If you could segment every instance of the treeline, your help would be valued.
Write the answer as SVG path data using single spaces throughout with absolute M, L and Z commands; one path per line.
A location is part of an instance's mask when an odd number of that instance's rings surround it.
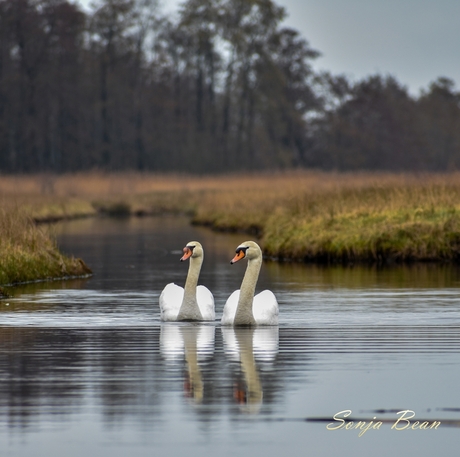
M 401 171 L 443 171 L 460 169 L 460 92 L 455 92 L 453 81 L 447 78 L 441 78 L 430 84 L 429 89 L 416 98 L 410 96 L 406 88 L 402 86 L 392 77 L 372 76 L 351 86 L 344 78 L 329 78 L 330 94 L 336 94 L 337 102 L 333 108 L 325 111 L 318 121 L 312 140 L 313 145 L 308 164 L 328 169 L 347 170 L 359 169 Z
M 88 13 L 66 0 L 0 0 L 0 172 L 9 173 L 44 171 L 62 172 L 92 169 L 113 170 L 165 170 L 207 172 L 303 166 L 330 169 L 447 170 L 460 168 L 460 94 L 450 79 L 440 78 L 417 98 L 410 96 L 406 88 L 391 77 L 374 76 L 354 84 L 341 76 L 314 73 L 310 64 L 319 55 L 297 31 L 283 26 L 286 11 L 271 0 L 186 0 L 175 16 L 162 15 L 156 0 L 99 0 Z

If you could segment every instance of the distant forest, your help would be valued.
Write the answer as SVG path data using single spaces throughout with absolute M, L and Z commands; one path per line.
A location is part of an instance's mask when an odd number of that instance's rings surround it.
M 98 0 L 88 13 L 67 0 L 0 0 L 0 173 L 65 172 L 95 169 L 103 170 L 176 171 L 199 173 L 303 167 L 339 170 L 451 170 L 460 168 L 460 95 L 451 79 L 442 77 L 432 83 L 417 97 L 411 96 L 406 87 L 390 76 L 374 75 L 355 83 L 342 76 L 314 72 L 310 63 L 320 55 L 297 31 L 282 25 L 287 12 L 271 0 L 186 0 L 175 15 L 164 15 L 156 0 Z

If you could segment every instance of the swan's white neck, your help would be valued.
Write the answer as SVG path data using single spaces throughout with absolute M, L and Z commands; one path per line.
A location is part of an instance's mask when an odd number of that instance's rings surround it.
M 234 322 L 234 326 L 252 326 L 256 325 L 256 321 L 255 321 L 252 308 L 256 285 L 262 263 L 262 257 L 256 257 L 256 258 L 248 260 L 246 271 L 241 285 L 239 299 L 235 315 Z
M 203 260 L 202 256 L 198 257 L 190 257 L 188 273 L 184 289 L 184 296 L 178 315 L 177 320 L 194 320 L 201 321 L 203 318 L 197 302 L 196 293 L 198 280 Z

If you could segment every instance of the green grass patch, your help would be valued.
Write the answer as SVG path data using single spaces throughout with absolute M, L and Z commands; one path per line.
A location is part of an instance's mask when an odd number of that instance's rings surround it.
M 16 206 L 26 213 L 36 222 L 42 223 L 51 222 L 62 220 L 73 219 L 94 216 L 97 212 L 91 202 L 80 198 L 65 197 L 51 197 L 47 196 L 43 197 L 39 196 L 33 196 L 23 197 L 16 201 Z M 6 205 L 7 209 L 13 205 Z
M 264 227 L 262 241 L 266 254 L 277 258 L 301 260 L 318 260 L 332 262 L 376 261 L 380 262 L 393 261 L 432 261 L 436 260 L 453 261 L 460 261 L 460 211 L 454 211 L 450 208 L 441 208 L 435 211 L 400 210 L 396 211 L 381 211 L 374 214 L 364 213 L 345 213 L 329 218 L 327 214 L 310 219 L 287 212 L 279 212 L 271 217 Z
M 65 256 L 61 254 L 52 238 L 27 215 L 25 211 L 11 209 L 0 209 L 0 284 L 14 284 L 32 281 L 53 279 L 87 275 L 92 272 L 82 260 Z

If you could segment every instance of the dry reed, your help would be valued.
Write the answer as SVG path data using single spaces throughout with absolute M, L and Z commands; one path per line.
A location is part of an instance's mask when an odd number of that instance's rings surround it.
M 195 177 L 197 176 L 129 173 L 113 174 L 96 173 L 55 176 L 38 176 L 4 177 L 0 178 L 0 193 L 27 209 L 34 219 L 46 220 L 47 216 L 66 217 L 104 212 L 109 213 L 160 214 L 170 212 L 191 214 L 193 223 L 209 226 L 218 230 L 229 230 L 251 233 L 258 237 L 266 253 L 272 257 L 305 260 L 350 261 L 367 260 L 460 260 L 460 173 L 431 174 L 349 173 L 344 174 L 307 171 L 285 172 Z
M 79 259 L 70 258 L 61 254 L 50 236 L 35 224 L 25 212 L 11 206 L 6 209 L 0 207 L 0 284 L 13 284 L 31 281 L 86 275 L 90 273 L 90 269 Z

